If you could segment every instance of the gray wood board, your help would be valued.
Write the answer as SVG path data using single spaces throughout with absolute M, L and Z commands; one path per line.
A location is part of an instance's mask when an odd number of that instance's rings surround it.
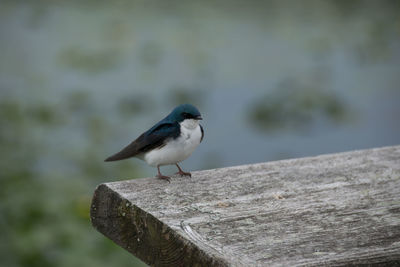
M 373 149 L 342 153 L 193 172 L 191 177 L 173 177 L 170 183 L 154 178 L 146 178 L 101 184 L 95 191 L 91 208 L 91 217 L 94 227 L 121 246 L 151 265 L 160 266 L 245 266 L 300 265 L 395 264 L 400 262 L 400 146 Z

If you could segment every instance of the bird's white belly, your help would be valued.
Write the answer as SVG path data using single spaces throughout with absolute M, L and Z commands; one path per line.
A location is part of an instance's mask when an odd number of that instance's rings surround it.
M 174 140 L 170 140 L 167 144 L 160 148 L 152 150 L 144 154 L 143 157 L 147 164 L 154 167 L 158 166 L 175 164 L 180 162 L 184 160 L 189 157 L 200 143 L 201 137 L 201 131 L 200 127 L 197 122 L 196 127 L 191 129 L 185 127 L 181 125 L 181 136 L 180 136 Z

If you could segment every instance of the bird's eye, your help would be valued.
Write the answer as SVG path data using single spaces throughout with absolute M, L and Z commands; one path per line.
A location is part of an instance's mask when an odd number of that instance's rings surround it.
M 191 117 L 189 113 L 184 112 L 183 114 L 182 112 L 183 117 L 186 118 L 190 118 Z

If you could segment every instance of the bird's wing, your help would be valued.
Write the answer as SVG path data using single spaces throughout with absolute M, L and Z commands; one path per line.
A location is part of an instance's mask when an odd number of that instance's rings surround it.
M 115 161 L 124 159 L 136 156 L 142 153 L 148 152 L 153 149 L 161 147 L 165 145 L 165 141 L 172 138 L 177 138 L 180 134 L 180 127 L 178 123 L 162 123 L 157 125 L 141 135 L 135 140 L 119 152 L 107 158 L 105 161 Z
M 204 137 L 204 131 L 202 126 L 200 124 L 201 135 L 201 139 L 200 141 L 201 143 Z

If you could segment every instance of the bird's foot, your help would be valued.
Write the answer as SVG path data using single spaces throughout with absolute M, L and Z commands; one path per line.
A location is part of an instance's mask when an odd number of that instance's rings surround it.
M 170 184 L 170 180 L 171 178 L 170 177 L 159 174 L 159 175 L 156 176 L 157 178 L 168 181 Z
M 190 172 L 186 172 L 179 170 L 181 171 L 179 171 L 176 173 L 174 174 L 178 174 L 182 177 L 183 176 L 187 176 L 191 177 L 191 173 Z

